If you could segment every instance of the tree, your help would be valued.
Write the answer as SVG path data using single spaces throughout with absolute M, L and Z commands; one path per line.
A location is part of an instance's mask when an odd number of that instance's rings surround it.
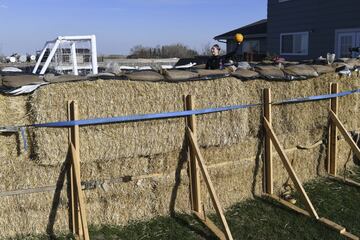
M 178 43 L 179 44 L 175 44 L 159 46 L 159 45 L 154 48 L 149 47 L 145 47 L 141 45 L 137 45 L 132 48 L 131 48 L 129 57 L 127 58 L 175 58 L 173 57 L 182 58 L 190 58 L 195 56 L 198 55 L 197 51 L 190 48 L 182 44 Z
M 211 43 L 209 42 L 205 44 L 204 44 L 201 51 L 201 55 L 206 56 L 210 56 L 211 54 Z

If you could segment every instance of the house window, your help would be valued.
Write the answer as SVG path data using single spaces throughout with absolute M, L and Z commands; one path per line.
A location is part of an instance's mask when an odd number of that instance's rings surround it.
M 353 52 L 350 51 L 350 48 L 360 47 L 360 29 L 344 29 L 340 30 L 335 30 L 336 35 L 336 39 L 335 40 L 336 44 L 335 48 L 336 54 L 337 57 L 341 58 L 345 57 L 347 58 L 356 57 L 360 54 L 359 53 Z
M 284 33 L 280 34 L 280 51 L 281 55 L 308 55 L 309 36 L 309 32 L 299 32 L 295 33 Z

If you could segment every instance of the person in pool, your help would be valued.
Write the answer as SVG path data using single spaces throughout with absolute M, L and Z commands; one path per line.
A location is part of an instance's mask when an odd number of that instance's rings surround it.
M 206 64 L 206 69 L 224 69 L 225 64 L 229 63 L 235 56 L 237 52 L 240 45 L 239 42 L 233 52 L 231 52 L 225 55 L 220 56 L 221 49 L 219 45 L 218 44 L 214 44 L 211 48 L 211 53 L 212 55 L 208 60 Z

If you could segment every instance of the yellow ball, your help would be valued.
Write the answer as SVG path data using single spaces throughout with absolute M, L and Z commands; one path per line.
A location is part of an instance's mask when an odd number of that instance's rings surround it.
M 241 33 L 237 33 L 235 36 L 235 41 L 239 43 L 243 42 L 244 38 L 244 37 Z

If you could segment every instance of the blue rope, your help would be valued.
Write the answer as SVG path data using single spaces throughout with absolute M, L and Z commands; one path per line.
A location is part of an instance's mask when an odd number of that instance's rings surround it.
M 235 105 L 215 108 L 207 108 L 203 109 L 182 111 L 168 112 L 149 114 L 144 114 L 124 116 L 117 117 L 89 119 L 69 121 L 64 121 L 45 123 L 28 125 L 23 127 L 50 128 L 69 127 L 78 125 L 79 126 L 83 126 L 115 123 L 130 122 L 149 120 L 162 119 L 174 118 L 185 117 L 193 115 L 200 115 L 221 112 L 254 107 L 261 105 L 263 103 L 258 103 L 254 104 Z M 271 104 L 275 105 L 296 103 L 300 103 L 304 102 L 324 100 L 333 98 L 346 96 L 351 94 L 360 92 L 360 89 L 353 90 L 332 94 L 319 95 L 300 98 L 289 99 L 271 103 Z

